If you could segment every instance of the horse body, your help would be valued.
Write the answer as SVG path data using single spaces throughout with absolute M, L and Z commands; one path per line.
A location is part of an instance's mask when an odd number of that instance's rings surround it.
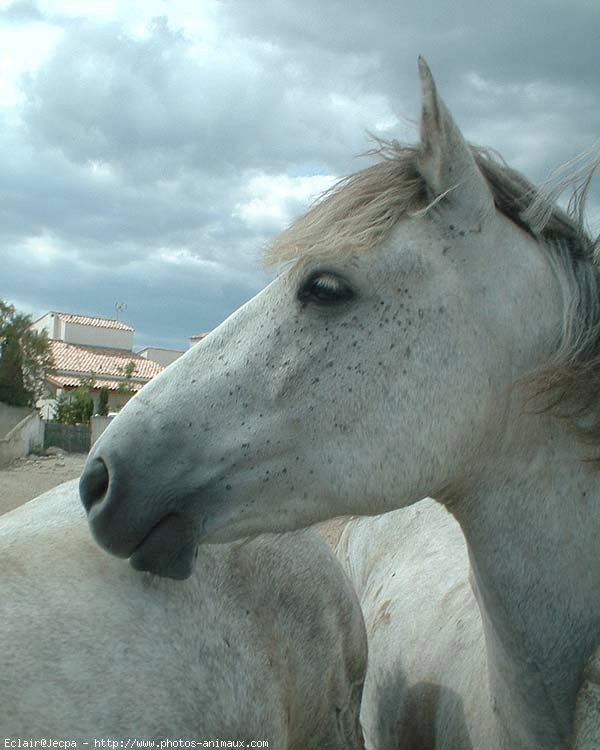
M 466 547 L 472 538 L 442 506 L 432 500 L 378 517 L 353 519 L 344 529 L 337 553 L 355 584 L 365 618 L 369 643 L 369 663 L 361 716 L 368 748 L 571 748 L 574 707 L 583 669 L 598 638 L 598 592 L 585 584 L 593 582 L 593 556 L 573 564 L 574 550 L 563 529 L 558 536 L 539 539 L 533 531 L 540 501 L 534 501 L 524 514 L 513 505 L 510 524 L 523 530 L 521 547 L 514 527 L 509 536 L 503 534 L 502 523 L 496 523 L 482 550 L 479 541 Z M 585 720 L 597 727 L 597 716 L 588 710 Z
M 352 578 L 363 609 L 369 644 L 369 667 L 363 693 L 361 720 L 367 748 L 490 748 L 491 722 L 482 710 L 469 711 L 468 702 L 476 696 L 484 703 L 488 696 L 481 617 L 467 580 L 468 560 L 463 538 L 454 520 L 430 499 L 408 509 L 393 512 L 371 519 L 355 518 L 344 528 L 336 554 Z
M 366 653 L 363 620 L 354 592 L 326 544 L 313 532 L 282 537 L 263 537 L 247 543 L 201 548 L 195 573 L 187 582 L 175 582 L 139 574 L 102 553 L 90 538 L 74 483 L 67 483 L 2 517 L 0 525 L 1 579 L 0 725 L 5 736 L 79 740 L 110 739 L 265 740 L 275 748 L 362 748 L 358 715 Z
M 103 547 L 139 568 L 182 579 L 191 573 L 196 544 L 296 528 L 338 515 L 371 516 L 413 505 L 430 494 L 455 518 L 431 505 L 386 519 L 353 521 L 344 537 L 350 568 L 370 625 L 369 685 L 363 709 L 369 731 L 383 747 L 474 747 L 478 750 L 564 748 L 569 744 L 577 708 L 590 738 L 594 730 L 593 690 L 587 690 L 586 670 L 600 643 L 600 581 L 597 568 L 600 482 L 572 428 L 597 445 L 600 441 L 600 273 L 593 261 L 593 243 L 581 227 L 554 205 L 540 214 L 536 190 L 520 176 L 467 145 L 439 96 L 428 68 L 421 62 L 421 140 L 417 148 L 386 147 L 384 160 L 347 180 L 274 242 L 273 255 L 283 261 L 298 260 L 262 292 L 134 397 L 95 445 L 79 486 L 93 534 Z

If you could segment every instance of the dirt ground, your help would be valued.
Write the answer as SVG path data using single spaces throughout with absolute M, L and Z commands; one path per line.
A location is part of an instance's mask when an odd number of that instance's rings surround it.
M 0 514 L 7 512 L 62 483 L 80 476 L 87 454 L 74 454 L 62 453 L 58 455 L 46 456 L 32 455 L 16 461 L 7 467 L 0 468 Z M 317 529 L 334 549 L 348 519 L 335 519 L 316 526 Z
M 76 478 L 81 474 L 86 457 L 86 454 L 71 454 L 63 453 L 58 455 L 48 456 L 42 456 L 32 455 L 16 461 L 8 466 L 0 468 L 0 515 L 18 506 L 56 486 L 71 479 Z

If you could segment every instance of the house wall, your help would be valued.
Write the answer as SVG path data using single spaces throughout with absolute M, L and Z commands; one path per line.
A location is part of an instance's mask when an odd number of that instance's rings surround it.
M 138 353 L 139 355 L 151 361 L 153 361 L 164 367 L 166 367 L 183 355 L 185 353 L 179 350 L 167 349 L 155 347 L 148 347 Z
M 125 405 L 133 396 L 135 394 L 124 393 L 124 394 L 112 391 L 110 391 L 109 394 L 108 405 L 108 409 L 109 413 L 115 413 L 121 410 Z
M 62 340 L 68 343 L 109 348 L 125 349 L 131 351 L 133 346 L 133 331 L 115 329 L 64 321 L 56 314 L 49 312 L 32 324 L 32 329 L 40 333 L 45 329 L 50 339 Z
M 91 435 L 90 440 L 92 446 L 108 426 L 114 417 L 104 416 L 92 416 L 90 423 Z
M 0 439 L 0 466 L 6 465 L 18 458 L 25 457 L 34 450 L 41 450 L 44 438 L 44 426 L 43 422 L 37 413 L 30 413 L 9 431 L 6 436 Z
M 131 351 L 133 346 L 133 332 L 131 331 L 99 327 L 63 321 L 64 330 L 62 334 L 62 339 L 68 343 L 109 348 L 125 349 Z
M 47 313 L 32 324 L 31 328 L 39 333 L 46 330 L 49 339 L 55 339 L 59 338 L 59 325 L 60 321 L 59 318 L 52 313 Z

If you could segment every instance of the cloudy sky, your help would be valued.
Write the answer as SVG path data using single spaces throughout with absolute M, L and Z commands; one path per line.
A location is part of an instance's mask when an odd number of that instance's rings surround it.
M 136 328 L 136 344 L 186 348 L 188 335 L 212 328 L 269 281 L 259 262 L 262 245 L 338 177 L 369 163 L 352 157 L 370 148 L 366 131 L 406 141 L 415 141 L 418 110 L 416 55 L 426 55 L 445 99 L 469 140 L 498 149 L 508 162 L 537 182 L 553 168 L 594 145 L 600 137 L 600 5 L 597 0 L 467 0 L 459 4 L 423 0 L 0 0 L 0 297 L 36 317 L 50 310 L 114 317 L 116 301 L 127 303 L 121 318 Z M 592 194 L 592 218 L 599 216 L 600 188 Z

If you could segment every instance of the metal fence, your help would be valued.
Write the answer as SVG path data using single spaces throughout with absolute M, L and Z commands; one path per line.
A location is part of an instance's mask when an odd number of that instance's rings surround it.
M 59 423 L 55 421 L 46 421 L 44 431 L 44 449 L 52 446 L 58 447 L 68 452 L 75 453 L 87 453 L 90 449 L 90 428 L 89 424 L 83 424 L 71 425 Z

